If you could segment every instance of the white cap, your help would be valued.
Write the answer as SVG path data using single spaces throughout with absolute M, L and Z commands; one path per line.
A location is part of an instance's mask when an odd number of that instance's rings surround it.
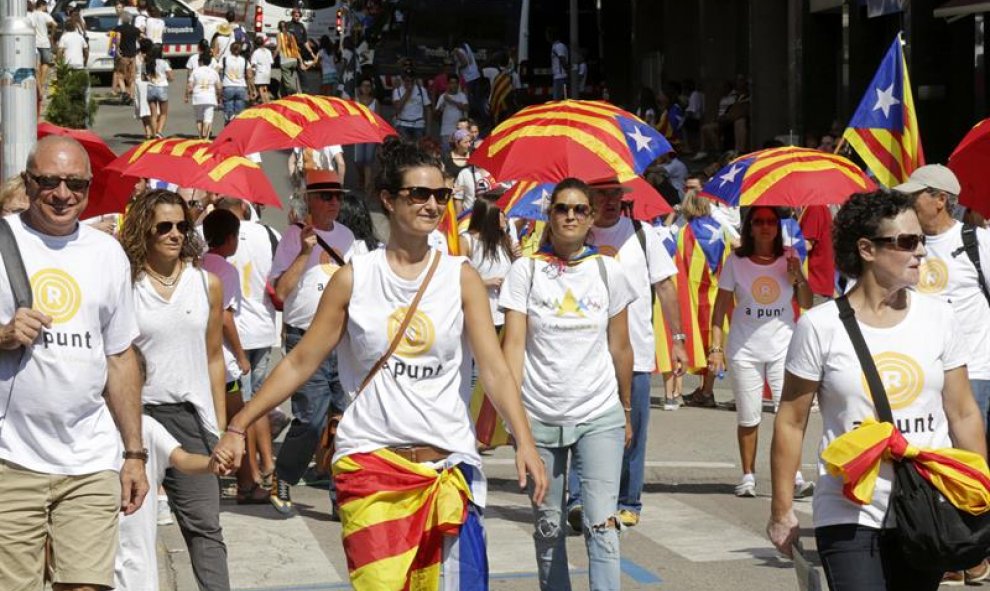
M 921 166 L 910 174 L 908 181 L 894 187 L 894 191 L 909 194 L 916 193 L 928 189 L 943 191 L 958 196 L 961 191 L 961 186 L 955 174 L 947 167 L 937 164 Z

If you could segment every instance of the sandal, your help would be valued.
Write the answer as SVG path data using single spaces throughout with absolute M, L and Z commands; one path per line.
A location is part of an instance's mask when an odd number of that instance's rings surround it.
M 236 497 L 236 501 L 238 505 L 253 504 L 268 504 L 271 492 L 255 483 L 246 489 L 238 486 Z
M 259 485 L 263 488 L 270 491 L 274 485 L 274 468 L 270 471 L 266 472 L 260 472 L 260 481 Z
M 700 388 L 690 394 L 682 397 L 685 406 L 699 408 L 718 408 L 713 394 L 703 394 Z

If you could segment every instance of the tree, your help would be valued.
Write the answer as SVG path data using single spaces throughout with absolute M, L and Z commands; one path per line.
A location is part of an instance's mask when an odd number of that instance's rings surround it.
M 64 127 L 78 129 L 86 129 L 94 119 L 98 108 L 97 102 L 89 96 L 90 81 L 88 70 L 72 69 L 61 59 L 56 65 L 56 80 L 53 86 L 52 95 L 45 113 L 45 119 L 51 123 Z

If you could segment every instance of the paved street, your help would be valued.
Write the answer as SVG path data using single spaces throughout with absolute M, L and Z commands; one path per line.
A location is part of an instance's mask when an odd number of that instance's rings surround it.
M 789 562 L 779 559 L 762 532 L 769 512 L 769 468 L 767 459 L 773 415 L 766 414 L 761 433 L 757 499 L 738 499 L 731 494 L 738 477 L 734 413 L 723 410 L 685 409 L 666 413 L 655 407 L 651 418 L 646 491 L 642 523 L 622 533 L 623 588 L 694 590 L 795 588 L 795 578 Z M 285 519 L 268 506 L 241 507 L 225 501 L 222 514 L 233 588 L 242 591 L 313 591 L 349 588 L 338 523 L 329 522 L 329 503 L 326 488 L 299 486 L 292 489 L 299 515 Z M 531 513 L 525 496 L 517 492 L 513 479 L 510 450 L 500 449 L 484 458 L 491 489 L 486 516 L 493 590 L 536 589 Z M 196 589 L 184 544 L 175 524 L 160 528 L 162 589 L 184 591 Z M 95 130 L 119 153 L 141 142 L 141 129 L 131 107 L 101 105 Z M 192 112 L 178 91 L 184 83 L 184 72 L 178 71 L 172 90 L 168 133 L 193 136 Z M 587 589 L 587 561 L 582 537 L 570 536 L 567 546 L 576 589 Z M 284 154 L 265 153 L 264 166 L 281 195 L 289 194 Z M 811 477 L 820 427 L 819 415 L 813 415 L 804 449 L 805 474 Z M 798 513 L 810 537 L 810 501 L 799 502 Z M 284 227 L 284 214 L 275 209 L 266 211 L 266 221 Z M 729 400 L 728 382 L 719 382 L 716 397 Z M 696 380 L 688 378 L 685 390 L 693 390 Z M 806 536 L 805 547 L 813 547 L 813 540 Z

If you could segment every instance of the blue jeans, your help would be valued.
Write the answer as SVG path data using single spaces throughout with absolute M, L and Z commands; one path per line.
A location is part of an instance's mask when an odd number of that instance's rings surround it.
M 223 87 L 224 113 L 226 122 L 229 122 L 246 108 L 248 97 L 247 89 L 243 87 L 229 87 Z
M 942 573 L 918 570 L 902 555 L 896 530 L 888 530 L 883 533 L 878 529 L 852 524 L 844 524 L 814 529 L 818 552 L 831 591 L 934 591 L 938 589 Z
M 983 419 L 986 433 L 990 434 L 990 429 L 988 429 L 988 423 L 990 423 L 990 418 L 988 418 L 988 407 L 990 407 L 990 380 L 976 379 L 971 379 L 970 381 L 973 394 L 980 411 L 980 415 Z
M 425 128 L 417 127 L 410 127 L 399 124 L 395 126 L 396 131 L 398 131 L 399 135 L 403 138 L 410 141 L 417 142 L 424 136 L 426 132 Z
M 553 100 L 562 100 L 566 98 L 566 86 L 569 80 L 565 78 L 561 78 L 559 79 L 554 79 L 553 82 L 552 96 Z
M 549 489 L 541 505 L 534 506 L 535 524 L 534 538 L 541 591 L 570 591 L 564 520 L 564 503 L 568 456 L 581 463 L 583 469 L 579 477 L 584 493 L 583 530 L 589 561 L 590 590 L 594 591 L 619 590 L 621 577 L 618 520 L 609 526 L 607 521 L 615 516 L 619 487 L 624 439 L 624 426 L 609 426 L 601 429 L 594 428 L 603 421 L 599 419 L 591 423 L 563 429 L 573 429 L 577 438 L 568 444 L 555 445 L 540 434 L 549 427 L 545 425 L 534 427 L 537 449 L 546 466 Z M 625 420 L 620 414 L 616 421 L 610 412 L 610 425 L 616 425 Z
M 313 455 L 321 433 L 326 424 L 331 406 L 341 412 L 347 407 L 347 397 L 339 382 L 337 368 L 337 356 L 332 352 L 320 365 L 314 373 L 292 396 L 291 403 L 293 418 L 276 460 L 276 471 L 278 478 L 292 485 L 296 484 L 305 472 Z M 285 338 L 286 353 L 290 352 L 302 338 L 302 332 L 288 327 Z
M 645 465 L 648 429 L 650 414 L 650 395 L 651 389 L 650 372 L 634 372 L 631 391 L 631 406 L 632 410 L 630 419 L 633 432 L 633 438 L 629 447 L 624 450 L 618 501 L 618 507 L 639 514 L 642 508 L 641 496 L 645 481 Z M 567 509 L 582 505 L 580 476 L 581 466 L 579 462 L 573 462 L 569 476 Z
M 264 380 L 267 376 L 269 372 L 271 357 L 271 347 L 266 348 L 250 349 L 245 351 L 251 366 L 251 371 L 247 374 L 240 376 L 242 396 L 245 403 L 251 399 L 256 391 L 259 390 Z

